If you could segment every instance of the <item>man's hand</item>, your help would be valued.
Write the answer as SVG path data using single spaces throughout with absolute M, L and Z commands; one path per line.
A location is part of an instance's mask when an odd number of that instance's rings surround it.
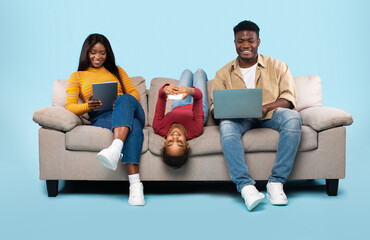
M 179 87 L 178 87 L 175 85 L 170 84 L 170 85 L 165 86 L 163 89 L 164 93 L 167 95 L 175 95 L 179 94 L 179 89 L 180 91 Z
M 268 109 L 266 105 L 263 105 L 262 108 L 262 116 L 263 116 L 267 113 Z
M 263 105 L 262 108 L 262 116 L 264 116 L 267 112 L 275 109 L 280 107 L 281 108 L 285 108 L 292 109 L 294 108 L 293 104 L 289 101 L 285 99 L 279 99 L 274 102 L 267 104 Z
M 101 101 L 97 99 L 93 99 L 93 95 L 92 94 L 88 100 L 88 105 L 89 109 L 93 110 L 94 109 L 100 108 L 102 105 Z
M 195 94 L 195 90 L 194 88 L 190 88 L 182 86 L 181 88 L 180 86 L 179 94 L 180 94 L 184 95 L 182 96 L 182 100 L 186 98 L 186 97 L 190 95 L 193 96 Z

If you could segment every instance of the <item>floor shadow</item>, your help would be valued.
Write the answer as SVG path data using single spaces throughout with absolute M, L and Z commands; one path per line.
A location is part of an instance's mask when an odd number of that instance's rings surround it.
M 189 181 L 185 182 L 173 181 L 144 181 L 145 194 L 175 194 L 198 193 L 221 194 L 234 195 L 239 194 L 236 190 L 235 184 L 231 182 L 221 182 Z M 79 194 L 127 194 L 129 189 L 129 185 L 127 181 L 61 181 L 59 194 L 70 194 L 74 193 Z M 325 193 L 326 195 L 325 181 L 321 180 L 290 180 L 284 186 L 285 192 L 291 196 L 298 195 L 304 192 L 305 194 L 310 193 Z M 266 187 L 267 181 L 257 181 L 256 184 L 257 189 L 261 191 L 266 191 Z

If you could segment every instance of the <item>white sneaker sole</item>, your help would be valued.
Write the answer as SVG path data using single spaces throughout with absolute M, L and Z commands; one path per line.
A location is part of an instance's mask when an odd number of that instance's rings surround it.
M 144 201 L 140 201 L 136 202 L 132 201 L 128 201 L 128 204 L 131 206 L 144 206 L 145 204 L 145 199 Z
M 269 200 L 272 205 L 274 205 L 283 206 L 288 204 L 288 201 L 286 200 L 273 200 L 270 195 L 271 194 L 267 193 L 266 196 L 268 200 Z
M 259 196 L 259 198 L 257 198 L 248 208 L 248 205 L 246 204 L 249 211 L 251 211 L 263 200 L 265 196 L 261 193 Z

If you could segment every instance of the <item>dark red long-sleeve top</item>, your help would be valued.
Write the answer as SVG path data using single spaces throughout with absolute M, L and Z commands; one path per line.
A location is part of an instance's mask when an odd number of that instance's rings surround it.
M 199 136 L 203 133 L 203 126 L 204 116 L 202 102 L 202 93 L 199 89 L 194 87 L 195 93 L 193 96 L 193 105 L 190 104 L 182 106 L 177 107 L 172 110 L 165 115 L 165 110 L 167 99 L 167 95 L 163 92 L 163 88 L 169 84 L 166 84 L 159 89 L 158 99 L 156 106 L 154 119 L 153 122 L 153 128 L 155 132 L 165 138 L 166 138 L 168 131 L 173 123 L 179 123 L 183 125 L 187 130 L 187 140 L 195 138 Z

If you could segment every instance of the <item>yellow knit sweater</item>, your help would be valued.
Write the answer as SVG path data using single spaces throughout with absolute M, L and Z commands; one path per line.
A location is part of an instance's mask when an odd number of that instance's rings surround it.
M 70 75 L 67 86 L 67 91 L 66 108 L 77 115 L 81 115 L 92 110 L 88 106 L 88 100 L 92 94 L 92 83 L 111 82 L 118 82 L 117 89 L 117 95 L 121 95 L 125 93 L 133 96 L 139 101 L 140 97 L 139 94 L 126 73 L 121 67 L 118 67 L 120 77 L 121 77 L 124 86 L 123 87 L 124 92 L 122 92 L 121 85 L 117 78 L 105 68 L 103 67 L 97 69 L 93 68 L 89 68 L 85 71 L 81 71 L 75 72 Z M 85 102 L 82 104 L 78 104 L 78 96 Z

